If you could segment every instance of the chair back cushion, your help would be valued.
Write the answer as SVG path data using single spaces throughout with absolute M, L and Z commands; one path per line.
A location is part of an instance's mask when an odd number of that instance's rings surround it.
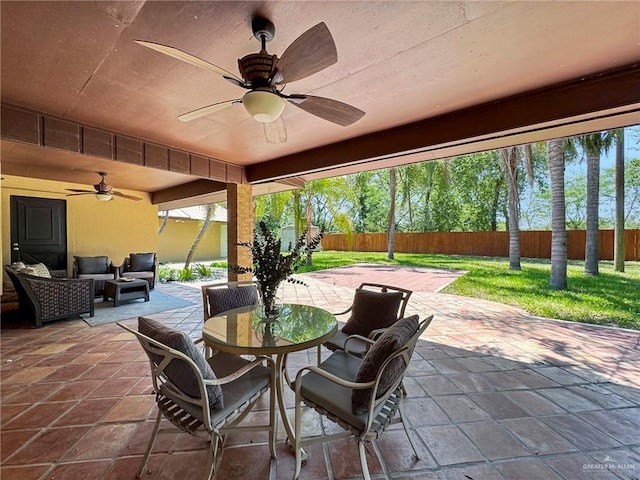
M 109 273 L 109 260 L 107 256 L 83 257 L 78 256 L 74 256 L 79 274 L 104 274 Z
M 143 334 L 171 348 L 179 351 L 186 355 L 196 363 L 204 379 L 215 379 L 216 377 L 213 371 L 193 342 L 186 333 L 176 330 L 157 321 L 143 317 L 138 318 L 138 331 Z M 200 398 L 199 382 L 192 368 L 185 361 L 173 359 L 165 369 L 166 376 L 182 391 L 193 398 Z M 214 410 L 222 409 L 224 405 L 222 388 L 218 385 L 208 385 L 207 390 L 210 408 Z M 159 364 L 162 360 L 161 356 L 149 353 L 153 362 Z
M 129 267 L 130 271 L 149 271 L 155 269 L 155 253 L 152 252 L 148 253 L 130 253 L 130 265 Z
M 246 306 L 255 305 L 259 303 L 259 297 L 256 285 L 246 285 L 244 286 L 231 286 L 223 288 L 211 288 L 207 289 L 207 295 L 209 306 L 209 315 L 214 316 L 225 311 Z
M 362 289 L 356 289 L 352 306 L 352 314 L 342 329 L 343 332 L 350 335 L 357 334 L 367 337 L 372 330 L 389 327 L 397 320 L 398 312 L 403 296 L 402 292 L 380 292 Z
M 366 354 L 360 366 L 355 382 L 363 383 L 375 380 L 384 362 L 394 353 L 406 345 L 418 331 L 418 314 L 397 321 L 383 333 Z M 399 378 L 407 367 L 402 357 L 400 356 L 392 360 L 381 376 L 377 392 L 379 397 L 386 393 L 389 389 Z M 355 414 L 367 413 L 373 389 L 352 390 L 352 409 Z

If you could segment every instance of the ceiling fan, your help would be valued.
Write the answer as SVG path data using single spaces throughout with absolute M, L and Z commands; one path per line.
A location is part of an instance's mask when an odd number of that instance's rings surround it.
M 287 140 L 286 128 L 281 115 L 285 107 L 286 101 L 311 114 L 341 126 L 347 126 L 359 120 L 365 113 L 357 108 L 337 100 L 305 94 L 294 94 L 288 95 L 283 93 L 286 84 L 305 78 L 326 68 L 337 62 L 337 52 L 335 43 L 326 23 L 319 23 L 302 34 L 285 50 L 281 57 L 269 54 L 266 50 L 266 43 L 275 37 L 275 25 L 269 20 L 260 16 L 253 16 L 252 27 L 254 37 L 262 43 L 260 53 L 249 54 L 237 61 L 241 78 L 224 69 L 176 48 L 146 41 L 134 40 L 138 44 L 219 75 L 226 80 L 248 91 L 243 97 L 213 104 L 192 111 L 179 116 L 179 120 L 186 122 L 214 113 L 231 106 L 242 104 L 250 115 L 259 122 L 263 123 L 266 140 L 270 143 L 281 143 Z
M 106 183 L 105 178 L 108 174 L 104 172 L 97 172 L 102 177 L 101 180 L 98 184 L 93 185 L 94 191 L 78 189 L 65 189 L 68 191 L 77 193 L 68 194 L 65 196 L 73 196 L 94 194 L 98 200 L 105 201 L 110 201 L 115 196 L 121 197 L 127 199 L 136 201 L 143 200 L 140 198 L 135 196 L 124 194 L 118 191 L 114 191 L 112 186 Z

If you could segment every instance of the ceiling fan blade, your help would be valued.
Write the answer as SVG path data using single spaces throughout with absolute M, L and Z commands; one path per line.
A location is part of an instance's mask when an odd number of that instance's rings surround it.
M 216 112 L 226 108 L 234 104 L 239 104 L 243 103 L 241 99 L 235 99 L 214 104 L 197 109 L 179 116 L 178 119 L 183 122 L 191 121 L 196 119 Z
M 140 198 L 135 196 L 124 194 L 118 191 L 111 191 L 110 194 L 116 196 L 130 200 L 138 201 L 143 200 Z
M 79 193 L 72 193 L 64 195 L 67 197 L 72 196 L 88 195 L 93 194 L 91 195 L 95 195 L 96 192 L 92 192 L 86 191 L 87 192 Z
M 65 189 L 68 191 L 72 192 L 76 192 L 80 194 L 85 194 L 96 193 L 95 191 L 91 191 L 82 189 Z
M 285 97 L 288 101 L 297 107 L 311 114 L 336 124 L 343 126 L 347 126 L 353 124 L 365 115 L 365 112 L 345 103 L 334 100 L 329 98 L 305 95 L 306 99 L 302 100 L 303 95 L 295 95 L 290 98 Z
M 287 141 L 287 132 L 284 120 L 281 116 L 272 122 L 263 123 L 264 134 L 266 139 L 267 143 L 283 143 Z
M 134 40 L 136 43 L 174 58 L 222 76 L 240 86 L 245 86 L 244 82 L 236 76 L 224 69 L 192 55 L 170 46 L 139 40 Z
M 337 51 L 335 43 L 331 34 L 325 23 L 321 22 L 298 37 L 285 51 L 282 55 L 278 63 L 278 68 L 281 79 L 276 83 L 288 83 L 299 80 L 318 72 L 332 65 L 337 62 Z

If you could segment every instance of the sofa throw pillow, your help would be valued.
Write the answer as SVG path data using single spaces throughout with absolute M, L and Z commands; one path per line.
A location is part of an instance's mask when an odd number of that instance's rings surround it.
M 13 267 L 19 273 L 35 276 L 46 278 L 51 278 L 51 274 L 45 264 L 39 263 L 30 265 L 26 265 L 21 262 L 17 263 L 22 263 L 22 267 Z
M 37 271 L 29 266 L 26 266 L 22 268 L 16 270 L 17 272 L 22 274 L 34 276 L 39 276 Z
M 380 368 L 387 358 L 407 343 L 418 332 L 418 314 L 399 320 L 384 332 L 366 354 L 356 375 L 355 382 L 363 383 L 375 380 Z M 405 365 L 402 357 L 396 357 L 385 369 L 380 380 L 378 390 L 378 398 L 388 391 L 401 373 Z M 354 414 L 367 414 L 373 389 L 354 390 L 352 392 L 352 410 Z
M 78 274 L 102 274 L 109 273 L 109 261 L 107 256 L 83 257 L 78 256 L 74 256 L 78 269 Z
M 42 263 L 37 263 L 32 265 L 28 265 L 28 268 L 33 268 L 31 269 L 35 270 L 37 276 L 45 278 L 51 278 L 51 275 L 47 267 Z
M 256 285 L 246 285 L 242 286 L 225 288 L 211 288 L 207 289 L 207 294 L 209 305 L 210 315 L 215 316 L 222 312 L 233 309 L 246 306 L 255 305 L 259 303 L 259 297 Z
M 357 334 L 367 337 L 374 329 L 386 328 L 393 324 L 397 319 L 398 312 L 403 295 L 402 292 L 379 292 L 357 288 L 355 292 L 351 315 L 342 329 L 342 332 L 349 335 Z
M 176 330 L 157 321 L 143 317 L 138 318 L 138 331 L 143 334 L 167 346 L 183 353 L 193 360 L 201 372 L 204 379 L 216 379 L 215 374 L 193 342 L 186 333 Z M 200 392 L 197 379 L 191 367 L 184 361 L 172 360 L 165 370 L 168 378 L 184 392 L 194 398 L 200 398 Z M 206 387 L 208 393 L 210 409 L 215 410 L 222 409 L 224 405 L 221 385 L 211 385 Z M 160 361 L 160 357 L 153 360 Z
M 150 271 L 154 269 L 155 265 L 155 253 L 130 253 L 130 271 L 136 272 L 145 271 Z

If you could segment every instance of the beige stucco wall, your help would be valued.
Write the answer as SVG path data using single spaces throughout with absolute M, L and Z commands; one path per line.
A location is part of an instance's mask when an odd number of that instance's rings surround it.
M 151 204 L 149 194 L 142 192 L 117 189 L 125 193 L 141 197 L 142 201 L 132 201 L 116 197 L 108 202 L 100 202 L 92 195 L 66 197 L 65 188 L 92 188 L 91 186 L 22 177 L 3 175 L 0 194 L 2 222 L 2 262 L 10 263 L 10 196 L 14 195 L 44 198 L 66 199 L 67 203 L 67 248 L 68 252 L 67 269 L 70 276 L 72 269 L 73 255 L 88 256 L 106 255 L 118 266 L 130 252 L 158 252 L 158 226 L 157 207 Z
M 184 262 L 194 240 L 197 236 L 201 228 L 202 222 L 197 220 L 181 219 L 174 219 L 170 218 L 162 233 L 158 237 L 158 249 L 160 262 Z M 221 228 L 222 224 L 218 222 L 211 222 L 204 237 L 203 237 L 193 258 L 194 261 L 216 259 L 222 257 L 221 252 Z M 158 225 L 162 224 L 163 219 L 159 216 L 158 221 Z

